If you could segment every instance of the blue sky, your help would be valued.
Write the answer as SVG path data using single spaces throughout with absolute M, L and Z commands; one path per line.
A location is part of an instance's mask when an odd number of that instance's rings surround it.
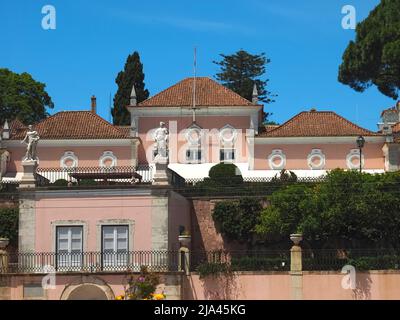
M 356 8 L 357 21 L 362 21 L 380 0 L 323 1 L 319 0 L 245 0 L 192 1 L 174 0 L 167 1 L 103 0 L 52 0 L 40 1 L 16 0 L 10 1 L 0 0 L 0 34 L 1 38 L 0 67 L 8 68 L 16 72 L 29 72 L 35 79 L 45 83 L 56 107 L 51 113 L 64 110 L 84 110 L 90 108 L 90 95 L 95 94 L 98 99 L 99 114 L 110 121 L 109 96 L 116 93 L 115 77 L 124 65 L 127 55 L 136 50 L 140 53 L 144 66 L 146 86 L 152 95 L 186 77 L 193 76 L 193 47 L 197 47 L 197 73 L 201 76 L 214 76 L 219 68 L 211 62 L 218 59 L 220 53 L 230 54 L 242 49 L 255 53 L 265 52 L 271 62 L 268 66 L 269 90 L 278 95 L 275 103 L 265 106 L 266 110 L 273 113 L 271 119 L 281 123 L 305 109 L 332 110 L 365 127 L 375 130 L 382 109 L 394 105 L 394 101 L 382 95 L 373 87 L 361 94 L 337 82 L 337 72 L 344 49 L 355 34 L 354 30 L 344 30 L 341 25 L 343 6 L 350 4 Z M 57 30 L 44 30 L 41 26 L 43 5 L 54 5 L 57 16 Z

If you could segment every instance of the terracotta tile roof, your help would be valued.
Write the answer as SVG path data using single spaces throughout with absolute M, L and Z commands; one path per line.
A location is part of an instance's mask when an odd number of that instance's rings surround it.
M 337 136 L 360 136 L 358 135 L 370 136 L 381 135 L 379 134 L 360 127 L 335 113 L 330 111 L 310 111 L 308 112 L 301 112 L 283 124 L 272 130 L 259 134 L 260 137 L 314 137 Z
M 200 107 L 203 106 L 249 106 L 254 104 L 236 93 L 213 80 L 207 77 L 196 77 L 196 106 Z M 187 78 L 183 80 L 140 103 L 137 106 L 143 106 L 161 107 L 169 106 L 171 107 L 176 106 L 180 107 L 187 106 L 192 106 L 193 102 L 193 78 Z
M 55 114 L 32 126 L 38 133 L 41 139 L 55 140 L 58 139 L 123 139 L 128 137 L 117 127 L 112 125 L 96 114 L 89 111 L 63 111 Z M 24 126 L 13 132 L 13 130 L 10 138 L 13 140 L 22 140 L 28 127 Z
M 129 126 L 114 126 L 119 130 L 128 138 L 130 138 L 131 127 Z

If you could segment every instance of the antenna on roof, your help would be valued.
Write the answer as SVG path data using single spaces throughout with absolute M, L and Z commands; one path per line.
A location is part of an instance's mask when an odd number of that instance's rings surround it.
M 193 114 L 193 123 L 196 122 L 195 112 L 196 108 L 196 47 L 194 47 L 194 67 L 193 71 L 194 75 L 193 80 L 193 104 L 192 108 Z

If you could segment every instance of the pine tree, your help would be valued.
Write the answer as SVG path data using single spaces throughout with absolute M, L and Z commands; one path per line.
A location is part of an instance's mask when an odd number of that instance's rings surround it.
M 126 108 L 130 103 L 130 96 L 133 84 L 135 86 L 136 94 L 138 103 L 145 100 L 149 97 L 149 91 L 145 88 L 143 68 L 143 64 L 141 63 L 139 53 L 135 51 L 133 54 L 129 55 L 125 64 L 124 70 L 118 73 L 115 81 L 118 86 L 118 90 L 114 97 L 114 107 L 112 111 L 114 125 L 130 125 L 130 116 L 129 112 Z
M 347 85 L 358 92 L 362 92 L 372 85 L 376 86 L 380 92 L 389 97 L 396 99 L 399 97 L 400 84 L 400 0 L 382 0 L 380 4 L 372 11 L 366 19 L 358 24 L 356 28 L 356 40 L 350 42 L 343 55 L 343 61 L 339 68 L 338 80 L 342 83 Z
M 220 61 L 214 61 L 212 62 L 220 66 L 220 72 L 216 74 L 215 78 L 228 88 L 232 90 L 248 100 L 252 101 L 252 95 L 254 84 L 256 84 L 259 96 L 258 97 L 259 101 L 267 103 L 275 102 L 272 98 L 276 96 L 265 90 L 269 79 L 263 80 L 259 79 L 266 73 L 266 65 L 270 63 L 270 59 L 267 59 L 264 53 L 253 55 L 243 50 L 241 50 L 231 55 L 219 54 L 223 59 Z

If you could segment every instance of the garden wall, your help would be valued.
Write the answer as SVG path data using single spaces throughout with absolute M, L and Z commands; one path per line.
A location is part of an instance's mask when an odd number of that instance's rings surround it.
M 213 210 L 216 202 L 221 200 L 201 199 L 192 199 L 191 221 L 192 227 L 192 240 L 191 247 L 192 251 L 211 251 L 223 249 L 228 251 L 245 249 L 245 246 L 233 241 L 227 241 L 221 234 L 217 232 L 212 215 Z
M 310 300 L 389 300 L 400 299 L 400 271 L 379 271 L 361 272 L 356 274 L 356 289 L 342 289 L 342 281 L 345 275 L 337 272 L 305 272 L 292 275 L 288 272 L 242 272 L 232 275 L 215 278 L 209 276 L 205 279 L 200 279 L 198 273 L 193 273 L 189 276 L 185 277 L 183 283 L 183 299 L 196 300 L 200 299 L 215 300 L 239 299 L 250 300 L 270 300 L 291 299 L 297 295 L 297 299 Z
M 113 300 L 115 297 L 124 293 L 124 286 L 126 286 L 129 275 L 123 274 L 106 274 L 68 274 L 56 275 L 54 288 L 43 290 L 41 285 L 44 275 L 33 274 L 21 275 L 4 275 L 0 276 L 0 300 L 56 300 L 75 299 L 82 300 L 86 299 L 91 300 Z M 177 273 L 166 273 L 159 276 L 161 282 L 156 291 L 157 292 L 164 292 L 167 296 L 167 300 L 176 300 L 181 298 L 181 275 Z

